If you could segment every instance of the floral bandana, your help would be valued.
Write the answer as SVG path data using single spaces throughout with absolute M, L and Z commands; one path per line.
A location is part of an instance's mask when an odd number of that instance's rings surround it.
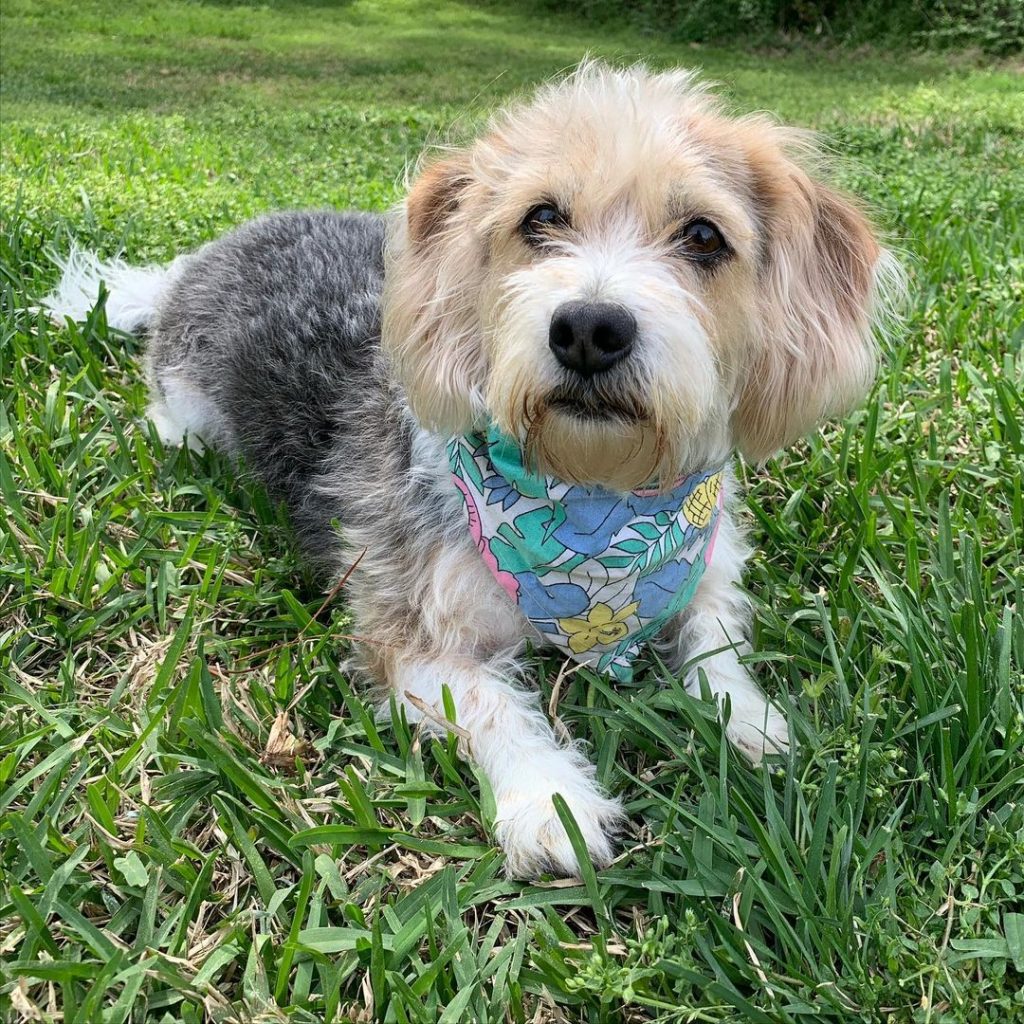
M 638 490 L 623 494 L 597 487 L 585 487 L 533 474 L 524 467 L 520 445 L 492 427 L 486 432 L 455 437 L 446 446 L 454 484 L 463 495 L 471 536 L 491 572 L 547 641 L 578 661 L 628 683 L 632 677 L 632 664 L 642 644 L 690 601 L 712 554 L 721 509 L 722 471 L 707 471 L 680 479 L 670 491 Z

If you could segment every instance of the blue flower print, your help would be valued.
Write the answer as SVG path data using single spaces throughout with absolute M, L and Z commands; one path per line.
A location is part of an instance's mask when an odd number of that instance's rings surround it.
M 484 486 L 489 491 L 486 504 L 490 505 L 501 501 L 503 511 L 506 511 L 517 503 L 521 495 L 505 478 L 499 475 L 493 475 L 483 480 Z
M 562 501 L 565 512 L 565 521 L 554 532 L 555 539 L 570 550 L 589 556 L 596 556 L 608 548 L 612 537 L 617 533 L 634 517 L 625 500 L 609 504 L 607 492 L 574 486 L 567 490 Z
M 674 492 L 652 494 L 648 495 L 632 492 L 625 496 L 625 503 L 631 512 L 633 516 L 653 517 L 658 513 L 666 509 L 677 512 L 679 503 Z
M 686 478 L 677 487 L 665 492 L 659 492 L 655 490 L 632 491 L 625 496 L 625 502 L 635 517 L 654 517 L 660 513 L 667 512 L 674 518 L 685 500 L 694 489 L 704 478 L 704 474 L 696 474 Z
M 655 618 L 666 611 L 681 588 L 691 575 L 691 564 L 683 559 L 674 559 L 667 562 L 654 572 L 642 577 L 637 583 L 634 595 L 639 602 L 638 614 L 642 619 Z
M 519 585 L 519 607 L 530 620 L 547 620 L 580 615 L 589 605 L 588 593 L 580 586 L 569 583 L 543 584 L 534 573 L 525 572 L 515 574 Z

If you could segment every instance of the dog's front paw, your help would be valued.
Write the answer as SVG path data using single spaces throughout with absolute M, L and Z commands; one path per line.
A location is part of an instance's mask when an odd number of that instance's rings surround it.
M 623 820 L 623 811 L 618 801 L 604 797 L 593 784 L 559 790 L 556 780 L 550 780 L 540 791 L 516 790 L 500 795 L 497 805 L 496 836 L 506 855 L 505 871 L 509 877 L 533 880 L 548 870 L 561 877 L 579 876 L 579 866 L 568 835 L 555 808 L 552 797 L 554 792 L 561 792 L 577 823 L 593 864 L 599 868 L 607 865 L 614 856 L 614 837 Z
M 738 699 L 730 694 L 731 712 L 726 728 L 727 737 L 754 765 L 759 764 L 765 755 L 786 755 L 790 745 L 788 725 L 785 716 L 759 694 Z

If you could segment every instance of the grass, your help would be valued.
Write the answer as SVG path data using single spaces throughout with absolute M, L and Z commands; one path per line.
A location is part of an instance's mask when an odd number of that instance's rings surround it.
M 1024 93 L 1017 70 L 959 58 L 802 50 L 769 54 L 686 47 L 523 9 L 454 2 L 222 3 L 4 0 L 0 205 L 0 493 L 0 1008 L 8 1019 L 59 1021 L 842 1021 L 992 1024 L 1024 1020 L 1024 440 Z M 757 553 L 748 578 L 757 609 L 757 671 L 768 689 L 787 697 L 801 747 L 776 773 L 750 769 L 724 742 L 710 708 L 654 674 L 621 691 L 582 671 L 563 684 L 557 714 L 591 746 L 602 780 L 624 798 L 633 825 L 619 860 L 577 882 L 508 883 L 491 843 L 489 794 L 450 742 L 423 742 L 401 722 L 380 726 L 343 668 L 348 622 L 341 599 L 325 609 L 290 548 L 285 518 L 224 459 L 163 449 L 145 419 L 136 340 L 108 329 L 101 305 L 86 324 L 57 329 L 28 309 L 55 279 L 48 252 L 78 241 L 134 260 L 165 259 L 266 208 L 315 203 L 381 209 L 395 198 L 405 163 L 455 121 L 462 132 L 505 94 L 573 62 L 584 52 L 702 65 L 741 110 L 766 108 L 819 129 L 844 159 L 840 177 L 864 195 L 911 266 L 911 308 L 865 409 L 745 476 Z M 555 665 L 538 663 L 546 706 Z

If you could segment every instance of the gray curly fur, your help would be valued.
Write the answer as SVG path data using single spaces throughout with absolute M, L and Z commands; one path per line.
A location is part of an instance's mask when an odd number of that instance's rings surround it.
M 274 496 L 285 501 L 307 559 L 329 575 L 338 572 L 344 555 L 332 522 L 338 520 L 354 530 L 367 521 L 366 494 L 373 493 L 373 514 L 387 519 L 391 543 L 402 546 L 404 523 L 417 534 L 423 530 L 430 489 L 422 489 L 410 508 L 407 494 L 391 508 L 381 507 L 410 469 L 411 422 L 400 389 L 387 372 L 379 346 L 385 219 L 379 215 L 322 211 L 278 214 L 260 218 L 207 245 L 186 261 L 161 300 L 151 331 L 148 360 L 151 384 L 165 398 L 170 381 L 187 383 L 211 403 L 217 414 L 203 438 L 241 458 Z

